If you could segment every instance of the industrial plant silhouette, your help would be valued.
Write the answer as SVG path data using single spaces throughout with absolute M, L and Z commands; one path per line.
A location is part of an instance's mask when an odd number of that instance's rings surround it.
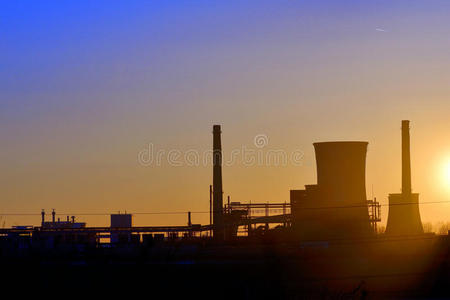
M 62 267 L 71 279 L 82 275 L 87 287 L 116 283 L 145 286 L 163 292 L 167 298 L 189 295 L 199 298 L 261 298 L 284 299 L 316 298 L 329 299 L 404 297 L 444 298 L 449 296 L 449 237 L 423 233 L 419 210 L 419 195 L 412 192 L 409 121 L 402 122 L 402 189 L 400 194 L 390 194 L 386 232 L 379 232 L 377 225 L 381 220 L 380 203 L 375 199 L 367 199 L 365 182 L 367 141 L 338 141 L 314 143 L 317 171 L 317 184 L 305 185 L 304 189 L 290 190 L 290 203 L 256 203 L 224 202 L 222 182 L 222 156 L 221 125 L 213 125 L 213 175 L 209 203 L 210 224 L 191 224 L 191 213 L 187 211 L 188 221 L 186 226 L 132 226 L 132 214 L 112 214 L 110 227 L 90 227 L 85 223 L 76 222 L 74 215 L 61 222 L 53 209 L 51 221 L 46 221 L 46 211 L 41 212 L 41 227 L 17 226 L 0 230 L 0 255 L 3 269 L 19 275 L 23 267 L 33 274 L 45 273 L 32 283 L 39 287 L 54 287 L 56 281 L 61 290 L 72 287 L 72 283 L 56 276 L 52 271 Z M 114 277 L 125 269 L 134 275 Z M 147 275 L 140 278 L 141 271 Z

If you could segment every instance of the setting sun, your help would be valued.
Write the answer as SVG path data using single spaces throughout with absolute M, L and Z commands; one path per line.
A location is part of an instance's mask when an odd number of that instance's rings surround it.
M 443 163 L 442 168 L 442 182 L 445 188 L 450 189 L 450 158 L 449 158 Z
M 450 185 L 450 159 L 444 166 L 444 178 L 445 182 L 449 187 Z

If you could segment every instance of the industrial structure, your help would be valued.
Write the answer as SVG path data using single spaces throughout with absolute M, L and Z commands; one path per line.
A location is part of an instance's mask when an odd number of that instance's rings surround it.
M 127 213 L 123 214 L 117 213 L 119 214 L 111 214 L 110 217 L 110 227 L 113 228 L 117 229 L 130 228 L 132 227 L 132 215 Z M 110 235 L 110 242 L 114 244 L 121 242 L 129 242 L 131 239 L 131 233 L 122 233 L 120 234 L 116 232 L 112 232 Z
M 290 190 L 290 202 L 267 203 L 262 201 L 245 203 L 231 201 L 228 195 L 225 205 L 223 199 L 221 125 L 213 125 L 213 179 L 210 188 L 210 223 L 205 225 L 192 224 L 191 212 L 187 212 L 187 226 L 132 226 L 132 214 L 112 214 L 110 227 L 87 227 L 85 223 L 75 222 L 75 216 L 67 217 L 66 222 L 56 218 L 56 212 L 52 210 L 52 221 L 46 221 L 44 209 L 40 227 L 26 226 L 17 226 L 7 229 L 0 229 L 0 238 L 27 237 L 55 242 L 84 241 L 95 245 L 106 239 L 111 245 L 147 243 L 156 240 L 170 240 L 207 238 L 216 243 L 224 243 L 244 238 L 271 239 L 290 241 L 307 241 L 314 240 L 329 241 L 340 239 L 373 238 L 377 230 L 377 223 L 381 221 L 380 204 L 376 199 L 367 199 L 365 182 L 367 142 L 357 141 L 319 142 L 313 144 L 316 158 L 317 176 L 317 184 L 306 185 L 304 190 Z M 412 193 L 411 184 L 409 121 L 402 121 L 402 194 L 389 194 L 389 215 L 386 236 L 392 235 L 419 234 L 423 233 L 418 206 L 418 194 Z
M 66 221 L 61 221 L 59 217 L 56 221 L 56 213 L 54 209 L 52 211 L 52 220 L 50 221 L 46 221 L 45 217 L 46 215 L 45 210 L 41 210 L 41 227 L 47 229 L 60 229 L 64 228 L 68 229 L 73 228 L 82 228 L 86 227 L 86 223 L 82 222 L 75 222 L 75 216 L 71 216 L 71 218 L 67 217 Z
M 213 191 L 212 189 L 213 197 L 213 226 L 214 238 L 221 241 L 224 237 L 223 210 L 223 200 L 222 177 L 222 157 L 221 134 L 221 129 L 220 125 L 214 125 L 213 128 Z
M 423 229 L 419 209 L 419 193 L 412 193 L 411 174 L 410 140 L 409 124 L 409 120 L 403 120 L 401 129 L 402 135 L 402 188 L 401 193 L 391 194 L 389 196 L 389 211 L 386 232 L 387 235 L 414 235 L 423 234 Z
M 365 169 L 367 142 L 350 142 L 330 142 L 314 143 L 317 168 L 317 185 L 306 185 L 304 190 L 291 190 L 292 225 L 294 233 L 301 239 L 328 238 L 351 238 L 369 236 L 374 233 L 371 224 L 380 221 L 379 214 L 379 204 L 375 201 L 368 202 L 366 197 L 365 178 Z M 377 207 L 374 214 L 369 219 L 369 205 Z
M 110 225 L 103 227 L 91 227 L 64 214 L 61 219 L 54 209 L 51 213 L 51 220 L 46 220 L 46 213 L 42 209 L 40 226 L 14 226 L 10 228 L 0 228 L 0 267 L 7 276 L 4 286 L 13 291 L 22 291 L 25 286 L 32 291 L 82 291 L 79 296 L 92 294 L 93 290 L 103 293 L 123 290 L 130 298 L 130 291 L 141 288 L 139 295 L 148 294 L 154 298 L 175 299 L 187 298 L 200 299 L 222 298 L 239 299 L 352 299 L 416 298 L 420 295 L 435 295 L 437 299 L 448 299 L 450 236 L 422 235 L 417 194 L 412 194 L 410 163 L 408 122 L 404 121 L 402 126 L 403 162 L 402 194 L 389 194 L 389 216 L 386 234 L 377 232 L 377 223 L 381 221 L 380 205 L 376 199 L 367 199 L 365 181 L 366 158 L 368 143 L 359 141 L 322 142 L 314 144 L 317 172 L 317 183 L 298 190 L 290 190 L 290 201 L 267 202 L 261 199 L 255 202 L 235 202 L 228 196 L 224 199 L 222 180 L 222 157 L 221 126 L 213 125 L 213 176 L 209 191 L 209 224 L 193 224 L 190 212 L 186 212 L 186 226 L 137 226 L 133 224 L 133 213 L 118 213 L 110 214 Z

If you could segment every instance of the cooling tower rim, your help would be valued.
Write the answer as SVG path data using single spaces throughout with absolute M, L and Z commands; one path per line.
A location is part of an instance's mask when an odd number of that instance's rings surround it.
M 395 196 L 393 197 L 398 196 L 403 196 L 403 194 L 401 193 L 389 193 L 388 196 Z M 411 193 L 411 195 L 418 195 L 421 193 Z
M 359 145 L 363 146 L 364 145 L 368 145 L 369 142 L 365 141 L 327 141 L 325 142 L 317 142 L 313 143 L 314 146 L 319 145 Z

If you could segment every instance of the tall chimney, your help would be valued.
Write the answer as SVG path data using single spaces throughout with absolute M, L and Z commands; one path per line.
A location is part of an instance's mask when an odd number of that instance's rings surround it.
M 223 238 L 223 201 L 222 178 L 222 159 L 221 136 L 221 129 L 220 125 L 214 125 L 213 128 L 213 230 L 214 238 L 221 239 Z
M 42 209 L 41 214 L 41 226 L 43 226 L 45 222 L 45 211 L 46 210 Z
M 56 212 L 55 214 L 55 209 L 52 209 L 52 223 L 55 223 L 55 218 Z
M 402 123 L 402 195 L 410 195 L 412 191 L 411 184 L 411 173 L 410 150 L 410 145 L 409 120 L 403 120 Z
M 419 206 L 419 193 L 412 193 L 411 182 L 410 142 L 409 124 L 410 120 L 402 120 L 402 193 L 397 193 L 389 194 L 389 210 L 385 234 L 392 235 L 392 236 L 407 235 L 416 235 L 423 234 L 423 228 L 420 215 Z

